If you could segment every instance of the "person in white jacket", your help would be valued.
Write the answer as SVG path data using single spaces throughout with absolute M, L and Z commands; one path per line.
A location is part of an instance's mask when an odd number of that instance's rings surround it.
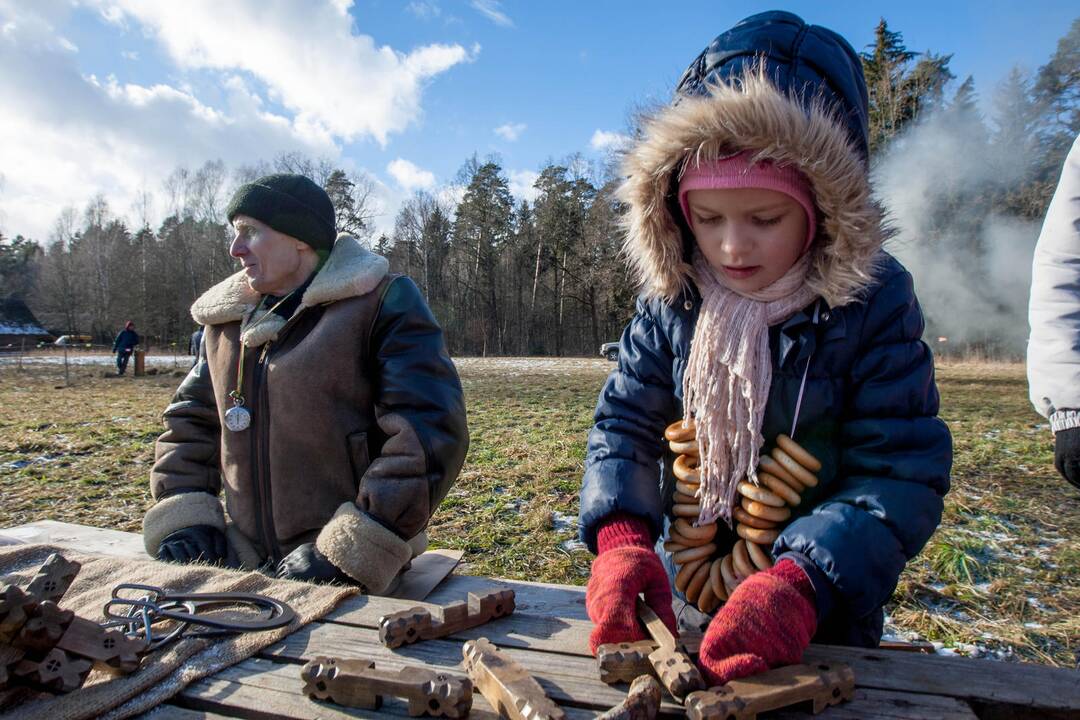
M 1027 360 L 1030 399 L 1038 412 L 1049 419 L 1055 438 L 1055 466 L 1068 482 L 1080 489 L 1080 135 L 1066 158 L 1058 186 L 1052 199 L 1034 253 L 1029 315 L 1030 331 Z

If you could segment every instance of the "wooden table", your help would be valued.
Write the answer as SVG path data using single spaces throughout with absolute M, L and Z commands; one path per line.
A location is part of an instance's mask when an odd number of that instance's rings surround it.
M 370 658 L 379 666 L 394 669 L 407 665 L 428 665 L 461 675 L 461 644 L 468 639 L 486 637 L 527 668 L 572 720 L 591 717 L 625 699 L 626 685 L 609 687 L 599 681 L 595 660 L 588 654 L 587 641 L 591 626 L 584 608 L 584 589 L 580 587 L 451 575 L 427 598 L 427 602 L 444 604 L 464 599 L 469 591 L 482 592 L 501 586 L 515 590 L 517 609 L 514 614 L 444 640 L 431 640 L 389 651 L 378 641 L 378 617 L 422 603 L 381 597 L 352 597 L 320 622 L 312 623 L 250 659 L 193 684 L 146 717 L 158 719 L 217 718 L 336 718 L 384 715 L 407 716 L 404 703 L 389 699 L 380 712 L 349 709 L 310 701 L 301 694 L 300 665 L 317 655 Z M 891 650 L 867 650 L 812 645 L 804 661 L 847 662 L 855 672 L 857 689 L 854 701 L 825 711 L 823 718 L 905 719 L 910 718 L 986 719 L 1013 718 L 1080 718 L 1080 671 L 1025 664 L 929 655 Z M 139 535 L 46 521 L 4 532 L 43 534 L 36 539 L 86 552 L 120 555 L 144 554 Z M 496 715 L 477 692 L 471 717 L 489 719 Z M 661 712 L 668 717 L 683 716 L 682 709 L 668 699 Z M 768 715 L 779 718 L 810 717 L 808 713 L 793 711 Z

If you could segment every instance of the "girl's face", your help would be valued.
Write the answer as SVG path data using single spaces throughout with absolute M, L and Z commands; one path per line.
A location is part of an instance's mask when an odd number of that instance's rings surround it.
M 690 225 L 698 245 L 710 265 L 724 277 L 725 286 L 742 293 L 754 292 L 771 284 L 783 276 L 803 254 L 808 228 L 808 220 L 801 204 L 786 193 L 760 188 L 690 190 L 686 197 L 690 210 Z

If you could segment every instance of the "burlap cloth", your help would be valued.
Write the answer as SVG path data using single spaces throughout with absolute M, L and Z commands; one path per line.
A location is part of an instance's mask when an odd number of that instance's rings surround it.
M 95 622 L 104 620 L 102 610 L 114 587 L 121 583 L 139 583 L 165 588 L 175 592 L 248 592 L 266 595 L 289 604 L 298 616 L 289 626 L 267 631 L 246 633 L 223 639 L 183 639 L 145 657 L 138 671 L 126 676 L 114 676 L 94 669 L 81 689 L 49 699 L 27 702 L 1 715 L 5 718 L 43 718 L 65 720 L 98 717 L 120 719 L 148 711 L 195 681 L 239 662 L 330 611 L 342 599 L 357 589 L 271 579 L 259 573 L 234 571 L 200 566 L 171 565 L 154 561 L 89 555 L 46 545 L 0 546 L 0 584 L 15 583 L 25 587 L 49 554 L 57 551 L 69 560 L 82 563 L 82 569 L 59 605 Z

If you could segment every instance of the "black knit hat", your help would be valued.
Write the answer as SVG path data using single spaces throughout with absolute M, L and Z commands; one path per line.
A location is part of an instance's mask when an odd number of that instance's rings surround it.
M 328 251 L 333 247 L 336 237 L 334 207 L 327 193 L 308 177 L 296 174 L 275 174 L 262 177 L 238 188 L 225 212 L 230 223 L 236 215 L 246 215 L 264 223 L 273 229 L 302 241 L 316 250 Z

